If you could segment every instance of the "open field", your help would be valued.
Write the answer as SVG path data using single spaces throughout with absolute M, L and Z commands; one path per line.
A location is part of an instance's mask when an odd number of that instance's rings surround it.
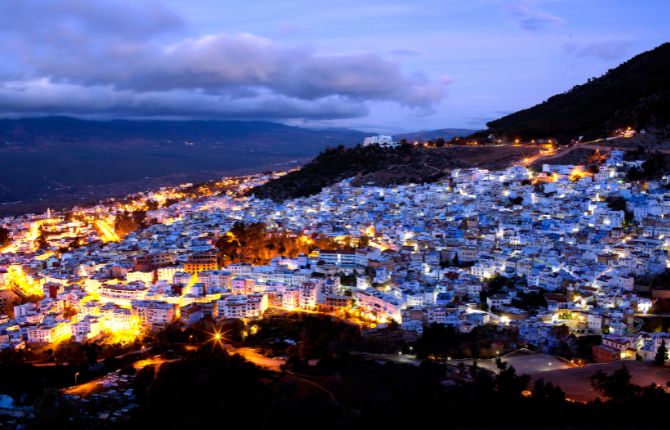
M 595 373 L 600 370 L 610 373 L 625 365 L 632 374 L 632 383 L 637 385 L 644 386 L 654 383 L 664 386 L 670 379 L 670 368 L 662 368 L 654 366 L 652 363 L 635 361 L 619 361 L 605 364 L 591 364 L 583 367 L 567 368 L 566 369 L 532 372 L 527 373 L 535 380 L 543 379 L 547 382 L 551 382 L 556 385 L 560 386 L 569 398 L 580 401 L 589 401 L 594 399 L 598 396 L 591 386 L 590 377 Z
M 518 374 L 525 374 L 532 375 L 544 372 L 558 370 L 560 371 L 573 368 L 573 365 L 567 361 L 550 355 L 542 354 L 519 355 L 513 354 L 502 358 L 502 361 L 515 368 Z M 495 360 L 479 360 L 478 366 L 494 371 L 498 371 L 495 365 Z

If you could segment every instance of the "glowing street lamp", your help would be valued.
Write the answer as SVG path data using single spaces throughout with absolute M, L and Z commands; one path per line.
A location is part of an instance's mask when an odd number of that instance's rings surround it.
M 209 341 L 216 345 L 223 346 L 223 342 L 225 338 L 224 333 L 222 333 L 219 328 L 215 329 L 213 333 L 211 333 L 211 337 Z

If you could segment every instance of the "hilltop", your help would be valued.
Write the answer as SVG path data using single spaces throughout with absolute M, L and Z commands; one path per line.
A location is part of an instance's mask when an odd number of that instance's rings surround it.
M 316 194 L 324 188 L 347 178 L 354 178 L 352 182 L 356 186 L 370 184 L 384 186 L 396 184 L 432 182 L 441 178 L 450 170 L 455 168 L 476 167 L 491 169 L 507 168 L 513 161 L 536 154 L 538 149 L 534 147 L 512 146 L 489 147 L 483 146 L 463 146 L 433 147 L 405 145 L 395 149 L 384 149 L 372 144 L 372 146 L 348 148 L 340 147 L 327 149 L 313 160 L 298 170 L 253 189 L 250 193 L 260 198 L 267 198 L 279 201 Z
M 670 43 L 665 43 L 652 50 L 639 54 L 598 78 L 594 78 L 563 93 L 551 97 L 542 103 L 487 123 L 488 129 L 476 135 L 482 137 L 491 133 L 499 137 L 528 139 L 553 137 L 565 142 L 583 135 L 585 139 L 609 136 L 616 128 L 632 127 L 638 129 L 647 128 L 667 130 L 670 125 Z
M 670 42 L 636 56 L 601 76 L 548 99 L 542 103 L 488 123 L 488 129 L 474 133 L 469 137 L 482 143 L 491 134 L 508 141 L 519 138 L 526 141 L 542 138 L 552 138 L 564 143 L 582 136 L 585 140 L 609 136 L 614 129 L 630 127 L 638 129 L 647 128 L 662 140 L 670 136 Z M 326 150 L 301 169 L 257 188 L 252 192 L 257 196 L 279 200 L 310 195 L 318 192 L 324 187 L 353 176 L 353 185 L 371 184 L 384 185 L 435 180 L 445 175 L 449 169 L 463 167 L 503 168 L 513 161 L 538 153 L 535 146 L 446 146 L 441 148 L 409 145 L 400 149 L 386 150 L 376 147 Z M 452 143 L 458 143 L 457 137 L 470 134 L 468 129 L 441 129 L 396 135 L 395 139 L 421 142 L 441 137 Z M 590 155 L 591 149 L 572 154 L 580 160 Z

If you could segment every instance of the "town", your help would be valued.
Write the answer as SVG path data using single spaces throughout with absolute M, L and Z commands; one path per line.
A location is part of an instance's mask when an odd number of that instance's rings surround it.
M 669 291 L 659 284 L 668 266 L 670 191 L 667 180 L 628 181 L 626 173 L 643 165 L 642 160 L 629 160 L 624 151 L 614 150 L 599 157 L 597 166 L 543 164 L 537 172 L 519 163 L 504 170 L 455 169 L 440 182 L 382 187 L 373 186 L 353 187 L 347 179 L 313 196 L 278 203 L 253 197 L 253 188 L 285 173 L 269 173 L 221 180 L 202 186 L 185 185 L 130 196 L 61 213 L 52 211 L 2 220 L 9 237 L 0 257 L 0 347 L 7 350 L 42 351 L 68 342 L 128 345 L 170 327 L 189 327 L 202 321 L 244 320 L 243 337 L 254 333 L 256 322 L 269 313 L 300 312 L 328 314 L 354 324 L 371 333 L 395 324 L 408 339 L 420 339 L 425 329 L 439 325 L 465 335 L 480 327 L 495 327 L 500 336 L 479 350 L 454 352 L 462 358 L 493 358 L 521 348 L 592 362 L 627 360 L 655 361 L 670 338 L 663 321 Z M 451 359 L 452 352 L 432 353 L 433 359 Z M 575 351 L 586 343 L 586 354 Z
M 596 360 L 628 358 L 653 359 L 667 333 L 640 331 L 640 319 L 649 315 L 654 299 L 665 297 L 663 289 L 650 294 L 635 290 L 636 278 L 665 272 L 670 234 L 668 189 L 660 182 L 629 183 L 622 180 L 627 169 L 641 163 L 624 161 L 622 151 L 614 151 L 596 173 L 585 172 L 582 166 L 546 165 L 536 173 L 516 164 L 505 171 L 455 170 L 445 182 L 391 187 L 351 187 L 347 180 L 312 197 L 279 203 L 242 196 L 240 192 L 269 179 L 268 175 L 249 176 L 238 184 L 236 192 L 211 197 L 179 200 L 167 207 L 145 211 L 152 224 L 120 238 L 107 224 L 114 214 L 128 209 L 129 203 L 83 208 L 75 220 L 51 213 L 6 220 L 13 242 L 2 250 L 0 280 L 3 314 L 0 327 L 0 346 L 19 350 L 27 345 L 110 338 L 110 342 L 128 340 L 144 332 L 162 329 L 178 320 L 187 326 L 206 316 L 216 319 L 261 318 L 268 308 L 331 312 L 372 327 L 396 321 L 404 330 L 420 334 L 426 324 L 439 323 L 466 332 L 488 323 L 516 329 L 524 343 L 549 353 L 562 340 L 552 335 L 556 326 L 567 326 L 572 333 L 604 335 L 604 343 L 597 348 Z M 262 223 L 266 234 L 283 230 L 307 247 L 306 253 L 254 259 L 259 263 L 227 261 L 224 267 L 216 244 L 221 236 L 234 242 L 233 226 Z M 143 201 L 165 202 L 166 192 L 149 193 Z M 316 237 L 326 238 L 332 249 L 318 249 L 313 245 Z M 506 280 L 494 292 L 490 280 L 495 277 Z M 64 247 L 75 239 L 86 243 L 74 249 Z M 544 297 L 534 306 L 529 297 Z M 622 207 L 611 207 L 620 198 Z

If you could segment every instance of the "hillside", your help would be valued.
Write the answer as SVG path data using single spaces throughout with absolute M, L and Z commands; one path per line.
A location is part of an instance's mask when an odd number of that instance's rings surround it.
M 261 198 L 267 198 L 279 201 L 316 194 L 326 187 L 347 178 L 354 178 L 353 185 L 373 184 L 382 186 L 395 184 L 431 182 L 441 178 L 452 168 L 478 167 L 492 169 L 506 168 L 515 160 L 534 155 L 538 150 L 534 148 L 518 146 L 492 147 L 428 147 L 408 145 L 397 149 L 383 149 L 377 146 L 346 148 L 341 147 L 328 149 L 302 168 L 254 189 L 249 193 Z
M 523 139 L 552 137 L 565 141 L 582 136 L 588 139 L 607 136 L 614 130 L 621 127 L 631 126 L 635 128 L 657 128 L 664 129 L 670 127 L 670 43 L 666 43 L 654 49 L 638 55 L 609 71 L 601 77 L 590 79 L 585 83 L 577 86 L 564 93 L 556 95 L 537 105 L 506 116 L 488 123 L 488 130 L 478 133 L 482 136 L 491 133 L 509 138 L 519 137 Z
M 399 141 L 403 139 L 410 141 L 422 141 L 433 140 L 440 137 L 448 141 L 453 138 L 467 136 L 475 132 L 475 130 L 467 129 L 463 129 L 445 128 L 447 129 L 426 130 L 394 135 L 394 140 Z
M 350 146 L 359 143 L 366 134 L 351 129 L 313 130 L 268 122 L 220 121 L 89 121 L 63 117 L 0 120 L 0 215 L 44 208 L 48 206 L 59 207 L 108 196 L 125 194 L 144 189 L 183 182 L 202 181 L 219 176 L 283 168 L 307 161 L 327 146 L 345 145 Z

